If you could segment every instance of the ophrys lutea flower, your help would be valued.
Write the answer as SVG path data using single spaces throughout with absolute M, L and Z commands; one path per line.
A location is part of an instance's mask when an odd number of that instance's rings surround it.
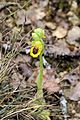
M 34 30 L 34 33 L 32 33 L 32 37 L 34 40 L 32 42 L 32 46 L 30 50 L 30 54 L 33 58 L 37 58 L 40 54 L 42 51 L 43 53 L 44 45 L 42 38 L 45 38 L 44 32 L 45 31 L 40 28 L 38 28 Z

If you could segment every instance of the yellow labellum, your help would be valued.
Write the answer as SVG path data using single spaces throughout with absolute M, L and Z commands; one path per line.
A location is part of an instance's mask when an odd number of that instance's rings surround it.
M 32 44 L 32 46 L 30 50 L 30 54 L 33 58 L 37 58 L 39 56 L 43 49 L 43 43 L 42 45 L 41 41 L 33 41 Z

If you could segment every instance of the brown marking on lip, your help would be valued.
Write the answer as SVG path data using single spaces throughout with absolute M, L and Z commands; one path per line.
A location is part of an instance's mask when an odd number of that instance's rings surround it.
M 39 48 L 35 47 L 33 49 L 33 54 L 37 54 L 38 53 L 38 49 Z

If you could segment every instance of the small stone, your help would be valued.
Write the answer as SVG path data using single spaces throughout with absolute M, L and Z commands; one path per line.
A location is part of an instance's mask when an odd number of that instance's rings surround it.
M 74 110 L 72 110 L 72 114 L 76 114 L 76 111 Z

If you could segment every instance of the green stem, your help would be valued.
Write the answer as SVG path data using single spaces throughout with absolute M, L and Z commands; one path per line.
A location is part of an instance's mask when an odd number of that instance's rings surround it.
M 43 80 L 42 82 L 43 78 L 43 61 L 42 56 L 43 52 L 42 51 L 39 57 L 40 57 L 40 69 L 39 74 L 37 78 L 37 96 L 38 98 L 42 98 L 43 96 Z

